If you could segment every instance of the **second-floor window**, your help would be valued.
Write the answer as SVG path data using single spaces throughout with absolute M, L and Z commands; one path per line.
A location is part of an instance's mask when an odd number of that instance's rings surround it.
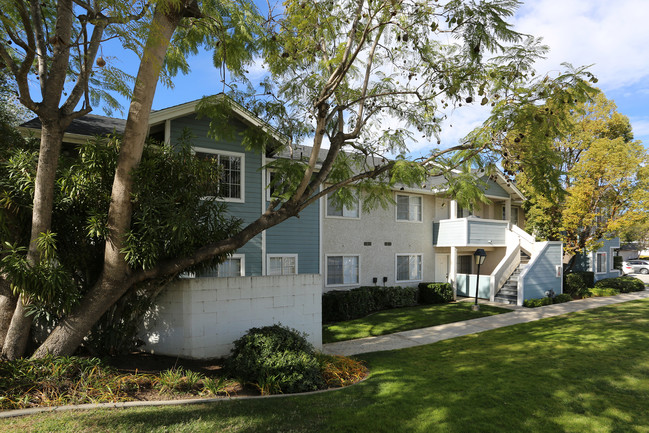
M 422 222 L 422 196 L 405 195 L 397 194 L 397 221 Z
M 339 208 L 334 204 L 331 195 L 333 194 L 327 194 L 327 200 L 326 215 L 329 217 L 359 218 L 359 205 L 358 200 L 353 204 L 348 206 L 346 205 Z
M 229 201 L 243 201 L 244 193 L 243 181 L 244 177 L 244 158 L 243 154 L 239 154 L 227 152 L 222 152 L 209 149 L 200 148 L 195 151 L 196 156 L 200 158 L 211 158 L 215 160 L 221 168 L 221 178 L 219 184 L 219 190 L 217 194 L 220 198 Z

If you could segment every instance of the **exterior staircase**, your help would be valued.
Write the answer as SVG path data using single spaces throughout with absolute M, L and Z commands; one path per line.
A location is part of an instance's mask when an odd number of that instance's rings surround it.
M 517 305 L 518 287 L 518 278 L 524 268 L 526 267 L 530 260 L 530 256 L 521 250 L 520 255 L 520 263 L 502 287 L 496 294 L 493 301 L 500 303 Z

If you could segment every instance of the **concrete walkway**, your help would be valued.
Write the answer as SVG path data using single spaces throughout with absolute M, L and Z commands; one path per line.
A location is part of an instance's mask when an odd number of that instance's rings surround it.
M 649 297 L 649 289 L 641 292 L 622 294 L 616 296 L 591 298 L 535 308 L 529 308 L 515 307 L 513 312 L 425 328 L 401 332 L 382 336 L 372 337 L 327 344 L 323 345 L 322 351 L 327 354 L 331 354 L 349 356 L 363 353 L 406 348 L 433 343 L 439 341 L 532 321 L 565 314 Z M 507 305 L 481 302 L 483 304 L 497 305 L 503 307 Z

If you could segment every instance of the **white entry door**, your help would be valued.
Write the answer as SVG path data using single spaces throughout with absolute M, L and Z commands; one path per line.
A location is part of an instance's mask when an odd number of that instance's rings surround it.
M 450 270 L 449 263 L 449 254 L 435 254 L 435 282 L 448 282 L 449 274 Z

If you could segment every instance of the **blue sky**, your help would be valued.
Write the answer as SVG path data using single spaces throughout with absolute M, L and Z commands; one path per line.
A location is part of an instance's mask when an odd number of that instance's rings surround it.
M 593 64 L 591 70 L 599 79 L 598 85 L 618 106 L 618 111 L 630 118 L 636 138 L 649 146 L 649 46 L 649 2 L 644 0 L 527 0 L 521 7 L 512 22 L 518 31 L 538 37 L 542 37 L 551 50 L 547 58 L 536 65 L 539 73 L 560 72 L 562 62 L 569 62 L 576 66 Z M 168 89 L 159 84 L 154 103 L 154 109 L 160 109 L 223 91 L 218 72 L 212 64 L 209 53 L 190 58 L 191 74 L 174 78 L 175 89 Z M 442 133 L 442 144 L 452 145 L 483 121 L 488 114 L 482 107 L 465 107 L 452 113 Z M 422 151 L 430 146 L 427 142 L 412 145 L 412 152 Z

